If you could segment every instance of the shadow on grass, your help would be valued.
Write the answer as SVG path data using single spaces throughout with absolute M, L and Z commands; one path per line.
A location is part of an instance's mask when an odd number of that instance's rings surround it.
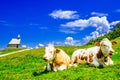
M 89 65 L 89 67 L 93 67 L 101 69 L 106 68 L 111 68 L 116 69 L 120 69 L 120 64 L 117 64 L 113 65 L 104 65 L 106 66 L 101 65 L 97 67 L 96 67 L 93 65 Z
M 97 67 L 91 64 L 86 64 L 90 67 L 93 67 L 101 69 L 105 68 L 105 66 L 101 65 L 97 66 Z
M 39 76 L 50 72 L 48 71 L 44 70 L 46 71 L 39 72 L 35 72 L 37 71 L 33 72 L 33 76 Z

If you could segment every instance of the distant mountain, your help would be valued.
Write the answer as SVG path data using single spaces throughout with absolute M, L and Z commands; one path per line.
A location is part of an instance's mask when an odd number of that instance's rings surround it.
M 90 44 L 94 44 L 94 42 L 99 42 L 104 38 L 109 38 L 107 39 L 112 40 L 118 37 L 120 37 L 120 23 L 118 23 L 113 30 L 103 36 L 101 36 L 94 40 L 90 40 L 87 44 L 87 45 Z

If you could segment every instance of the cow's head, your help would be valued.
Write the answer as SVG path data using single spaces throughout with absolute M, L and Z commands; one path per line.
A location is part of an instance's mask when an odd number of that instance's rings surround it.
M 99 44 L 97 41 L 96 45 L 99 46 L 100 46 L 100 48 L 104 56 L 112 55 L 111 56 L 114 54 L 114 49 L 113 51 L 112 45 L 116 44 L 118 43 L 114 41 L 110 42 L 107 38 L 104 38 Z
M 54 53 L 55 49 L 53 45 L 48 45 L 50 46 L 45 47 L 45 55 L 43 57 L 44 60 L 50 62 L 48 61 L 52 61 L 54 58 Z

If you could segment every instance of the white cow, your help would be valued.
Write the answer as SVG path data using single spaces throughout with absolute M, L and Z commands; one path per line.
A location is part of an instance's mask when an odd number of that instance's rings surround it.
M 114 53 L 114 51 L 112 47 L 112 45 L 116 44 L 116 42 L 114 41 L 110 42 L 107 38 L 105 38 L 100 42 L 101 43 L 97 42 L 95 47 L 88 48 L 84 49 L 79 49 L 73 52 L 71 60 L 72 60 L 72 62 L 73 66 L 77 66 L 77 64 L 81 63 L 83 60 L 87 62 L 86 63 L 92 64 L 93 65 L 97 67 L 97 66 L 104 65 L 102 66 L 107 65 L 113 65 L 113 61 L 112 61 L 111 57 Z
M 62 49 L 54 48 L 54 46 L 50 45 L 49 46 L 45 48 L 45 54 L 43 58 L 44 60 L 48 62 L 48 65 L 45 67 L 47 71 L 49 71 L 53 70 L 54 71 L 63 70 L 68 68 L 70 63 L 70 58 Z

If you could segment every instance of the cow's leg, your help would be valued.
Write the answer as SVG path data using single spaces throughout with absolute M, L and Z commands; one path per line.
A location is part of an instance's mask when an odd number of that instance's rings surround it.
M 72 66 L 74 66 L 74 65 L 76 62 L 76 56 L 72 56 L 71 61 Z
M 48 63 L 45 67 L 46 72 L 47 71 L 51 71 L 52 70 L 52 66 Z
M 58 70 L 62 70 L 67 69 L 67 66 L 64 64 L 60 66 L 59 65 Z
M 58 64 L 57 66 L 54 62 L 53 64 L 53 71 L 56 71 L 54 72 L 58 71 Z
M 97 67 L 100 66 L 99 62 L 98 61 L 94 59 L 93 62 L 89 63 Z
M 113 65 L 113 62 L 111 58 L 107 57 L 107 59 L 104 63 L 106 64 L 104 65 Z
M 56 66 L 55 68 L 54 66 L 53 71 L 55 71 L 56 73 L 57 70 Z
M 71 61 L 72 64 L 74 64 L 76 60 L 76 56 L 72 56 Z
M 77 66 L 81 61 L 78 56 L 73 56 L 72 59 L 72 65 L 73 67 L 77 67 Z
M 111 63 L 108 64 L 113 65 L 114 63 L 111 58 L 109 58 L 109 62 Z
M 78 55 L 76 58 L 76 62 L 77 64 L 81 64 L 82 61 Z

